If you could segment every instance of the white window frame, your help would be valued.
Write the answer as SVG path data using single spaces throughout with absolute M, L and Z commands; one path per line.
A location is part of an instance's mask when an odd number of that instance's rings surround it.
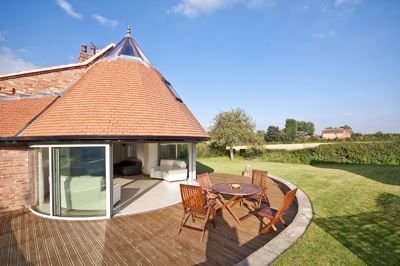
M 33 208 L 29 207 L 32 212 L 39 216 L 53 219 L 62 220 L 99 220 L 112 217 L 113 206 L 112 205 L 112 182 L 111 178 L 112 176 L 111 172 L 110 149 L 110 144 L 51 144 L 47 145 L 32 145 L 28 147 L 33 148 L 49 148 L 49 170 L 50 202 L 50 215 L 45 214 L 35 211 Z M 62 147 L 105 147 L 106 177 L 106 216 L 90 217 L 69 217 L 53 216 L 53 178 L 52 174 L 53 170 L 52 161 L 52 148 L 59 148 Z
M 128 159 L 137 158 L 137 148 L 135 144 L 130 143 L 126 143 L 126 155 Z M 130 148 L 132 152 L 132 156 L 130 156 Z

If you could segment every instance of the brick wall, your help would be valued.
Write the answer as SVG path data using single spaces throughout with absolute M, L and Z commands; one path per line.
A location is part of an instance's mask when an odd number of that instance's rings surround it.
M 21 206 L 28 206 L 30 197 L 29 192 L 28 158 L 28 146 L 6 145 L 0 145 L 0 212 L 10 211 L 21 208 Z
M 0 79 L 0 84 L 1 92 L 11 93 L 13 88 L 15 88 L 17 94 L 26 94 L 49 93 L 62 93 L 71 86 L 86 72 L 88 68 L 77 68 L 73 69 L 67 69 L 55 71 L 48 73 L 44 72 L 40 73 L 29 74 L 21 76 L 21 75 L 14 77 L 9 77 Z

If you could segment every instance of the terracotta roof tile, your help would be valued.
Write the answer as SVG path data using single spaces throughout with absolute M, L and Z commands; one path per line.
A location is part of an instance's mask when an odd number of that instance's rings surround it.
M 23 132 L 21 136 L 77 136 L 81 135 L 116 136 L 179 136 L 205 138 L 209 136 L 183 102 L 177 100 L 166 85 L 158 71 L 151 67 L 142 63 L 128 60 L 114 60 L 112 61 L 101 61 L 97 63 L 63 96 Z
M 14 136 L 24 127 L 36 116 L 41 112 L 55 100 L 56 96 L 47 96 L 49 97 L 30 98 L 4 99 L 0 100 L 0 137 L 9 137 Z

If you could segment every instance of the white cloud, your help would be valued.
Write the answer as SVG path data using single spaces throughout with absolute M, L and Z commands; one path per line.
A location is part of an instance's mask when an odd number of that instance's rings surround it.
M 248 8 L 252 8 L 256 9 L 260 8 L 273 7 L 275 4 L 275 0 L 248 0 L 246 1 L 245 1 Z
M 109 27 L 115 27 L 117 26 L 119 22 L 116 20 L 107 18 L 97 14 L 93 14 L 92 17 L 99 23 L 104 26 Z
M 336 35 L 336 32 L 332 30 L 325 32 L 320 32 L 312 33 L 312 37 L 319 39 L 324 39 L 330 37 L 332 37 Z
M 81 20 L 83 18 L 82 14 L 78 13 L 77 12 L 73 10 L 72 6 L 65 0 L 57 0 L 57 4 L 69 15 L 77 19 Z
M 31 69 L 38 68 L 34 64 L 30 62 L 25 60 L 18 55 L 18 52 L 14 51 L 11 49 L 7 47 L 0 47 L 0 73 L 5 73 L 14 72 Z
M 335 6 L 339 6 L 348 4 L 351 5 L 356 5 L 361 3 L 363 1 L 361 0 L 335 0 Z
M 180 0 L 180 2 L 169 9 L 167 13 L 175 13 L 183 15 L 189 17 L 195 17 L 201 14 L 208 13 L 212 13 L 212 12 L 226 8 L 235 4 L 241 4 L 246 6 L 247 8 L 254 9 L 269 7 L 274 6 L 276 0 Z
M 174 6 L 170 8 L 170 12 L 176 13 L 184 15 L 188 17 L 195 17 L 201 13 L 209 13 L 226 7 L 231 4 L 233 4 L 234 0 L 181 0 L 181 2 Z

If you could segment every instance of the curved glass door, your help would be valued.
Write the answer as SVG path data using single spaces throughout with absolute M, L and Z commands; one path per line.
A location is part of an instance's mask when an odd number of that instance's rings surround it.
M 53 199 L 53 215 L 65 217 L 83 217 L 106 216 L 107 204 L 105 147 L 52 147 Z
M 39 212 L 46 214 L 50 214 L 50 194 L 49 155 L 49 148 L 36 148 L 32 150 L 31 149 L 29 161 L 32 176 L 31 187 L 32 193 L 31 204 L 34 209 Z

